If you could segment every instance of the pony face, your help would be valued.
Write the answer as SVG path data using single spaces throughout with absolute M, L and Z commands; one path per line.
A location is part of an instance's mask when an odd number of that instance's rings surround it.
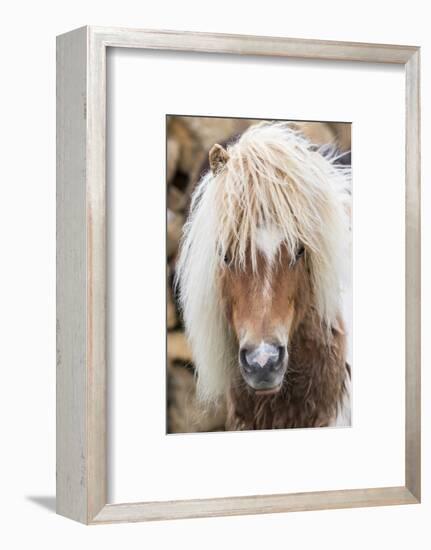
M 310 296 L 304 246 L 299 246 L 295 255 L 290 255 L 279 234 L 272 228 L 260 228 L 257 233 L 258 250 L 255 269 L 253 269 L 251 259 L 247 258 L 244 268 L 239 268 L 228 255 L 220 272 L 220 291 L 227 321 L 236 339 L 238 367 L 246 384 L 258 394 L 266 394 L 277 393 L 282 386 L 288 367 L 290 336 L 302 317 Z

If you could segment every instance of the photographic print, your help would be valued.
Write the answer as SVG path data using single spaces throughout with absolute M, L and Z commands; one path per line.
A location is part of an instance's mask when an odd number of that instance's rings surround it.
M 344 122 L 312 122 L 170 115 L 166 117 L 167 239 L 167 433 L 333 427 L 349 427 L 351 423 L 352 360 L 351 219 L 352 215 L 351 124 Z

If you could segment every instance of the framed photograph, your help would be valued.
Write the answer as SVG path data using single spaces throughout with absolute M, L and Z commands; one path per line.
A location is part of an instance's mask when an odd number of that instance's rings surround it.
M 420 51 L 419 47 L 232 35 L 84 27 L 57 38 L 57 513 L 88 524 L 420 503 Z

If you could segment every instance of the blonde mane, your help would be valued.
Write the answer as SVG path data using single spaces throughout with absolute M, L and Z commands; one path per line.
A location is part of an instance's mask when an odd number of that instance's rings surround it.
M 224 316 L 217 281 L 217 275 L 226 257 L 240 269 L 245 269 L 247 258 L 251 263 L 252 269 L 256 269 L 258 249 L 257 237 L 259 227 L 273 227 L 281 237 L 280 241 L 293 257 L 300 246 L 305 246 L 314 297 L 314 304 L 323 324 L 330 326 L 340 310 L 340 294 L 349 240 L 347 207 L 350 171 L 334 163 L 334 155 L 323 155 L 287 123 L 263 123 L 251 127 L 234 143 L 227 148 L 228 161 L 216 175 L 209 171 L 199 183 L 193 196 L 189 217 L 185 226 L 177 268 L 177 276 L 184 319 L 198 375 L 197 386 L 200 398 L 210 403 L 223 394 L 229 382 L 232 367 L 237 363 L 235 346 Z

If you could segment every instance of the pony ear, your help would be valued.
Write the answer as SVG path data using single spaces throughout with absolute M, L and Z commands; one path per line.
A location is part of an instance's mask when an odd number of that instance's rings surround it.
M 218 172 L 222 169 L 229 159 L 229 156 L 226 150 L 219 144 L 215 144 L 209 151 L 209 162 L 211 170 L 215 176 Z

